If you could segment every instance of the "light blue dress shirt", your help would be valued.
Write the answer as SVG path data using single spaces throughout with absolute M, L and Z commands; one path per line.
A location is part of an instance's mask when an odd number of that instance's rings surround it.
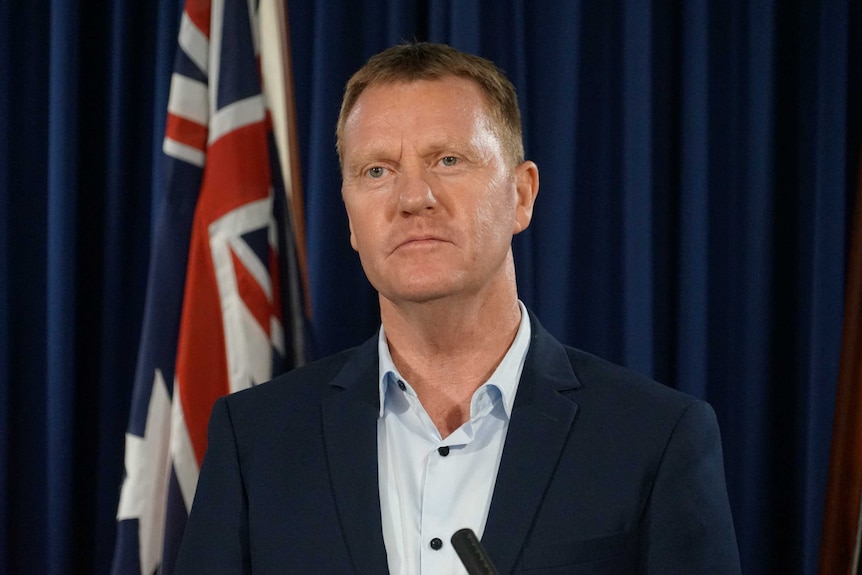
M 490 378 L 473 393 L 469 420 L 443 440 L 409 383 L 398 373 L 390 354 L 384 331 L 381 327 L 378 339 L 380 411 L 378 423 L 378 471 L 383 534 L 390 573 L 398 575 L 462 574 L 466 572 L 450 543 L 451 534 L 467 526 L 481 538 L 487 518 L 516 392 L 530 341 L 531 327 L 525 306 L 520 301 L 521 323 L 512 345 Z

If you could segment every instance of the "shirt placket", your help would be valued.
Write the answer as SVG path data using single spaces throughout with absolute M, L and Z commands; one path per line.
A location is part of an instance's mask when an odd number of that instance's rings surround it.
M 435 449 L 426 456 L 425 480 L 422 492 L 422 511 L 420 528 L 421 536 L 420 566 L 422 574 L 451 573 L 451 551 L 446 531 L 452 520 L 448 515 L 453 494 L 447 491 L 448 482 L 444 479 L 449 470 L 449 461 Z

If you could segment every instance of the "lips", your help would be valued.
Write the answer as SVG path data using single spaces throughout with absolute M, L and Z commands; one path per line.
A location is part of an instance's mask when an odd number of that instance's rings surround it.
M 438 236 L 424 234 L 422 235 L 410 236 L 396 243 L 395 251 L 402 249 L 420 248 L 427 247 L 433 247 L 442 243 L 446 243 L 448 241 Z

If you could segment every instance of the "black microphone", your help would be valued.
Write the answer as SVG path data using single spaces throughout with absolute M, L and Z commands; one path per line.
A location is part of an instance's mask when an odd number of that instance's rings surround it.
M 456 552 L 467 571 L 469 575 L 497 575 L 497 571 L 480 542 L 475 533 L 469 528 L 464 528 L 459 530 L 452 535 L 451 542 Z

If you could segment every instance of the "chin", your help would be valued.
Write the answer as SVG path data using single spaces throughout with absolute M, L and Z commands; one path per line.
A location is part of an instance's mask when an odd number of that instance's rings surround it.
M 397 273 L 377 276 L 380 281 L 372 283 L 379 293 L 394 301 L 402 301 L 419 302 L 435 300 L 456 293 L 462 286 L 462 274 L 452 270 L 428 269 L 428 265 L 421 268 L 404 266 Z
M 429 303 L 445 299 L 451 293 L 442 291 L 438 289 L 439 290 L 419 290 L 397 293 L 394 298 L 390 298 L 393 302 L 400 303 L 420 304 Z
M 396 304 L 403 303 L 407 304 L 409 303 L 413 304 L 428 303 L 441 300 L 456 293 L 454 286 L 446 285 L 439 281 L 424 283 L 415 283 L 405 286 L 399 286 L 397 289 L 387 290 L 388 293 L 381 292 L 388 299 Z

